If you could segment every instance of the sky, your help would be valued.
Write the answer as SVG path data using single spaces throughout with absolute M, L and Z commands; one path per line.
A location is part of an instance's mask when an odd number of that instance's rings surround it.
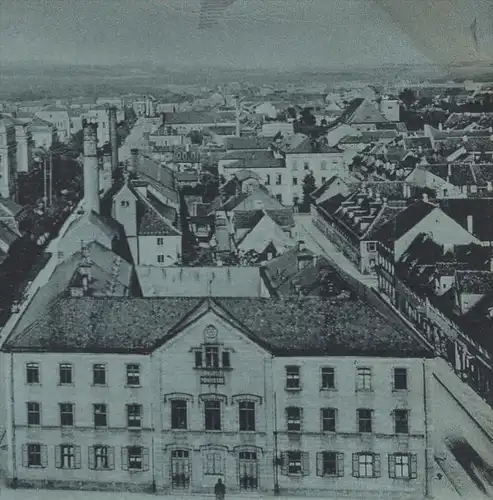
M 396 13 L 392 6 L 399 2 L 408 6 L 416 3 L 431 2 L 444 4 L 466 2 L 468 7 L 460 12 L 460 28 L 455 27 L 450 43 L 441 43 L 456 51 L 471 50 L 470 24 L 474 18 L 473 3 L 493 2 L 489 0 L 391 0 L 391 10 L 385 0 L 236 0 L 214 27 L 206 30 L 198 30 L 200 0 L 0 0 L 0 62 L 43 62 L 81 64 L 124 64 L 136 62 L 153 62 L 179 68 L 183 66 L 227 66 L 233 68 L 273 68 L 288 71 L 299 67 L 332 68 L 348 64 L 352 66 L 377 66 L 392 63 L 427 63 L 436 56 L 424 47 L 422 41 L 445 35 L 428 23 L 426 33 L 402 30 L 402 23 L 414 12 L 408 8 Z M 484 12 L 478 21 L 483 32 Z M 430 18 L 426 10 L 420 14 Z M 450 25 L 457 24 L 457 15 Z M 461 38 L 467 38 L 467 45 Z

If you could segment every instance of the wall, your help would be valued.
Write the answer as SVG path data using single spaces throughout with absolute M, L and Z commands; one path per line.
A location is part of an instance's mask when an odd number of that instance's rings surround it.
M 100 487 L 131 489 L 151 488 L 152 472 L 128 472 L 121 469 L 121 447 L 136 443 L 149 448 L 151 458 L 152 442 L 150 434 L 152 420 L 149 378 L 149 358 L 144 356 L 95 354 L 14 354 L 14 389 L 15 398 L 13 418 L 15 422 L 15 473 L 11 464 L 8 471 L 9 478 L 17 477 L 20 485 L 29 486 L 41 485 L 59 487 L 63 485 L 79 489 L 83 486 L 78 481 L 84 481 L 86 487 L 98 482 Z M 115 469 L 107 471 L 93 471 L 88 469 L 88 447 L 95 444 L 106 444 L 114 447 Z M 69 470 L 55 468 L 55 446 L 64 443 L 81 445 L 81 468 Z M 46 468 L 27 468 L 22 466 L 22 445 L 31 442 L 47 445 L 48 461 Z M 125 407 L 127 403 L 143 404 L 142 431 L 127 431 L 126 426 L 126 416 Z M 59 410 L 58 405 L 62 402 L 75 402 L 75 427 L 68 429 L 60 427 Z M 109 428 L 95 431 L 93 421 L 93 403 L 107 403 Z M 29 401 L 42 403 L 41 427 L 27 427 L 27 408 L 25 404 Z M 142 387 L 135 388 L 126 387 L 126 363 L 140 363 Z M 92 363 L 107 363 L 107 387 L 92 387 Z M 73 363 L 74 385 L 65 387 L 58 385 L 58 363 Z M 25 365 L 29 362 L 40 362 L 40 367 L 41 385 L 26 385 Z
M 336 357 L 320 357 L 307 360 L 302 358 L 274 358 L 274 385 L 277 401 L 277 426 L 279 434 L 278 445 L 279 452 L 298 449 L 309 453 L 310 473 L 302 478 L 279 475 L 281 494 L 295 494 L 304 489 L 320 493 L 328 488 L 335 498 L 423 498 L 425 479 L 425 423 L 422 360 L 412 359 Z M 418 469 L 417 479 L 409 480 L 390 479 L 388 472 L 388 454 L 397 452 L 416 453 Z M 361 451 L 381 453 L 381 478 L 353 478 L 352 473 L 352 454 Z M 316 453 L 323 451 L 344 452 L 344 476 L 335 478 L 316 476 Z M 285 410 L 286 406 L 297 406 L 303 408 L 302 434 L 295 438 L 286 432 Z M 405 436 L 395 435 L 392 411 L 397 408 L 410 409 L 410 434 Z M 358 408 L 373 409 L 373 433 L 367 437 L 358 433 L 356 412 Z M 326 407 L 335 408 L 337 412 L 336 423 L 336 433 L 321 433 L 320 409 Z M 300 366 L 301 391 L 289 391 L 285 389 L 285 368 L 288 364 Z M 372 391 L 356 392 L 356 370 L 358 366 L 372 368 Z M 408 368 L 408 391 L 393 391 L 393 367 Z M 333 367 L 335 371 L 335 390 L 321 390 L 321 370 L 323 366 Z
M 440 209 L 436 208 L 430 214 L 425 217 L 405 234 L 395 242 L 394 251 L 394 255 L 395 261 L 399 260 L 402 255 L 409 247 L 419 233 L 431 233 L 435 242 L 440 245 L 448 244 L 465 245 L 472 243 L 480 244 L 478 240 L 464 229 L 452 219 L 442 212 Z
M 209 445 L 224 446 L 225 474 L 222 476 L 228 492 L 238 489 L 235 446 L 253 446 L 258 447 L 260 473 L 259 482 L 261 489 L 272 489 L 273 485 L 268 479 L 272 472 L 272 419 L 270 413 L 272 406 L 270 355 L 212 312 L 208 312 L 153 355 L 154 382 L 154 394 L 159 395 L 155 400 L 155 423 L 157 431 L 156 456 L 156 478 L 158 489 L 170 490 L 170 447 L 175 446 L 189 449 L 192 456 L 191 489 L 196 492 L 211 493 L 218 476 L 206 476 L 202 472 L 204 447 Z M 204 328 L 212 323 L 218 330 L 218 343 L 231 351 L 231 370 L 221 372 L 225 383 L 220 385 L 201 384 L 201 376 L 207 375 L 207 371 L 194 369 L 194 356 L 190 349 L 198 348 L 204 341 Z M 172 393 L 192 394 L 193 398 L 188 404 L 189 429 L 185 431 L 170 431 L 170 402 L 163 403 L 163 396 Z M 223 430 L 204 432 L 203 402 L 198 400 L 198 394 L 218 393 L 226 396 L 226 402 L 222 404 L 222 416 Z M 256 432 L 238 432 L 238 407 L 233 395 L 251 394 L 262 399 L 256 406 Z M 255 371 L 250 368 L 256 366 Z
M 163 240 L 164 240 L 163 245 L 158 245 L 157 241 L 160 236 L 138 236 L 138 260 L 133 259 L 140 265 L 149 265 L 162 267 L 172 265 L 177 262 L 178 258 L 181 253 L 181 235 L 176 236 L 162 236 Z M 163 263 L 159 263 L 157 260 L 157 254 L 162 254 L 166 257 Z

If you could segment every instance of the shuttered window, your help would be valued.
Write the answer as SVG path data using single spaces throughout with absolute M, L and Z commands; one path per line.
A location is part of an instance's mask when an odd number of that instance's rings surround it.
M 310 474 L 309 465 L 309 453 L 301 451 L 286 451 L 281 454 L 281 475 L 301 475 L 306 476 Z
M 122 448 L 122 469 L 130 471 L 149 471 L 149 449 L 141 446 L 127 446 Z
M 371 453 L 364 452 L 359 453 L 353 453 L 353 477 L 366 478 L 373 478 L 380 477 L 381 473 L 380 455 Z
M 409 454 L 397 453 L 395 454 L 390 454 L 388 458 L 389 462 L 389 477 L 396 479 L 413 479 L 417 478 L 417 454 Z
M 342 477 L 344 474 L 344 453 L 340 453 L 331 451 L 326 451 L 317 453 L 317 475 L 322 477 L 325 476 L 335 476 Z
M 47 467 L 48 463 L 47 454 L 47 446 L 42 444 L 36 443 L 29 443 L 22 446 L 22 463 L 23 467 L 30 468 L 43 468 Z
M 69 444 L 62 444 L 55 447 L 55 456 L 56 468 L 63 469 L 81 469 L 81 450 L 80 446 L 73 445 Z
M 110 446 L 102 445 L 96 445 L 88 448 L 88 461 L 89 469 L 94 470 L 114 470 L 114 448 Z

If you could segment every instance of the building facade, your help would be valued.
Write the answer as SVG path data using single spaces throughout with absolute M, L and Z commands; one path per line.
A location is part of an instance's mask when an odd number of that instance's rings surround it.
M 212 299 L 188 298 L 142 299 L 64 298 L 51 308 L 51 320 L 41 319 L 3 345 L 4 377 L 9 381 L 6 401 L 9 450 L 7 474 L 11 484 L 29 487 L 124 490 L 172 493 L 212 493 L 217 479 L 222 479 L 229 492 L 269 492 L 279 490 L 281 494 L 330 492 L 340 498 L 425 498 L 431 465 L 427 442 L 427 420 L 424 391 L 428 383 L 424 350 L 410 348 L 409 340 L 400 345 L 402 355 L 392 353 L 362 357 L 336 347 L 333 355 L 296 355 L 285 338 L 285 349 L 274 340 L 292 324 L 298 311 L 334 307 L 312 298 L 295 307 L 262 299 Z M 272 316 L 280 327 L 269 339 L 259 337 L 258 322 L 247 319 L 253 315 L 263 321 Z M 373 317 L 367 317 L 368 328 L 388 334 L 391 330 Z M 55 328 L 59 333 L 56 342 L 46 343 Z M 104 323 L 94 318 L 97 314 L 111 314 Z M 304 330 L 313 328 L 314 318 L 308 319 Z M 362 303 L 349 306 L 361 311 Z

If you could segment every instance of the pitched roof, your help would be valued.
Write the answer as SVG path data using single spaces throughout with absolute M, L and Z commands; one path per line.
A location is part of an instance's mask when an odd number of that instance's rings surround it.
M 225 146 L 227 150 L 265 150 L 269 149 L 271 142 L 271 138 L 261 137 L 233 137 L 225 139 Z
M 0 241 L 1 241 L 7 245 L 8 247 L 17 240 L 20 236 L 14 231 L 6 224 L 1 221 L 0 222 Z
M 136 271 L 142 292 L 144 297 L 219 297 L 225 296 L 238 297 L 259 297 L 261 293 L 261 280 L 259 267 L 171 267 L 137 266 Z
M 338 121 L 349 124 L 368 123 L 384 123 L 388 121 L 382 113 L 378 110 L 374 104 L 366 99 L 358 98 L 353 100 L 343 112 Z
M 468 231 L 468 218 L 472 216 L 472 234 L 482 242 L 486 242 L 493 241 L 493 198 L 465 198 L 463 199 L 442 199 L 438 201 L 440 207 L 445 213 L 459 224 Z
M 59 299 L 43 317 L 25 330 L 7 339 L 2 349 L 6 351 L 82 352 L 149 353 L 176 335 L 187 316 L 192 315 L 204 302 L 204 310 L 212 309 L 235 325 L 253 340 L 279 355 L 342 355 L 394 357 L 425 357 L 431 355 L 408 334 L 398 330 L 372 308 L 360 300 L 324 300 L 316 298 L 295 299 L 231 298 L 210 299 L 190 298 L 84 298 Z
M 392 243 L 396 241 L 405 234 L 419 222 L 432 212 L 436 207 L 429 203 L 420 201 L 408 206 L 408 207 L 400 212 L 393 218 L 387 222 L 375 232 L 373 236 L 375 239 L 384 243 Z
M 485 294 L 493 292 L 493 273 L 489 271 L 459 270 L 455 272 L 455 284 L 459 293 L 472 294 Z
M 208 112 L 186 111 L 188 112 L 165 113 L 165 125 L 182 124 L 203 124 L 201 125 L 210 124 L 218 124 L 235 121 L 235 112 Z
M 278 210 L 266 209 L 264 210 L 267 215 L 277 224 L 283 228 L 293 228 L 295 225 L 293 210 L 290 208 L 283 209 L 276 209 Z
M 265 215 L 264 210 L 261 209 L 257 210 L 235 210 L 233 218 L 233 223 L 235 230 L 246 229 L 253 229 L 264 216 Z

